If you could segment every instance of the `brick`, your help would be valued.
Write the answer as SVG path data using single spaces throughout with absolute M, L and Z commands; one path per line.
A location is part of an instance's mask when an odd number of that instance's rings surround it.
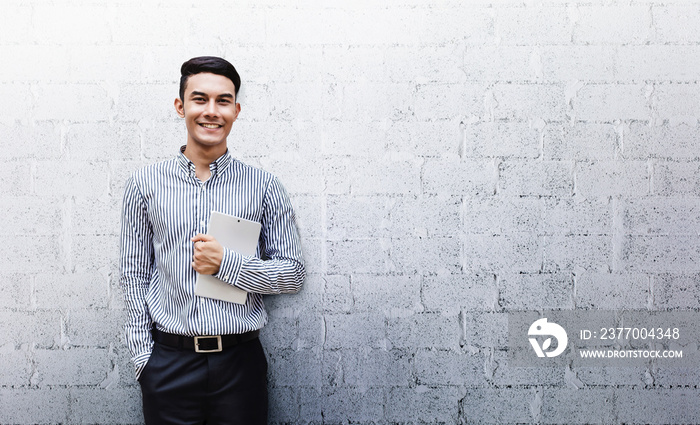
M 366 49 L 360 52 L 367 54 L 375 61 L 384 61 L 383 66 L 373 70 L 367 66 L 366 59 L 362 59 L 359 55 L 352 55 L 353 51 L 338 50 L 338 53 L 350 54 L 351 59 L 356 59 L 359 63 L 367 68 L 354 70 L 346 73 L 352 75 L 359 74 L 363 78 L 380 81 L 384 78 L 388 78 L 392 82 L 402 83 L 413 82 L 424 82 L 461 83 L 465 82 L 465 73 L 463 67 L 463 51 L 452 45 L 422 46 L 423 45 L 405 46 L 396 45 L 385 49 L 382 57 L 378 57 L 377 51 L 373 49 Z M 362 75 L 369 72 L 369 77 Z M 383 71 L 382 75 L 377 73 Z
M 655 118 L 662 120 L 683 120 L 695 123 L 700 114 L 700 90 L 693 84 L 661 84 L 655 86 L 652 95 L 653 112 L 655 113 Z
M 655 163 L 653 170 L 654 177 L 653 186 L 653 193 L 663 196 L 700 196 L 700 182 L 697 178 L 698 173 L 700 173 L 700 164 L 696 162 L 671 161 Z
M 489 157 L 512 158 L 537 158 L 540 154 L 540 131 L 526 123 L 515 122 L 511 123 L 489 122 L 465 126 L 465 153 L 467 157 Z
M 573 114 L 577 120 L 612 123 L 618 120 L 649 120 L 652 115 L 646 95 L 647 88 L 640 84 L 613 85 L 609 84 L 587 84 L 580 89 L 576 97 L 572 100 Z
M 489 195 L 494 194 L 497 176 L 497 164 L 492 161 L 475 161 L 471 160 L 465 161 L 435 159 L 426 161 L 423 170 L 423 193 L 463 195 L 470 194 L 482 194 Z
M 411 84 L 394 84 L 363 82 L 361 83 L 349 83 L 341 87 L 340 109 L 341 115 L 338 119 L 352 121 L 361 122 L 365 125 L 369 122 L 381 122 L 387 117 L 395 119 L 402 119 L 408 116 L 413 117 L 413 97 L 415 93 L 415 86 Z
M 385 81 L 385 54 L 384 50 L 360 45 L 352 45 L 348 46 L 338 45 L 329 45 L 323 47 L 320 53 L 319 63 L 323 73 L 324 78 L 335 81 L 344 82 L 371 82 L 373 83 Z
M 286 156 L 286 158 L 276 158 L 268 160 L 266 159 L 260 161 L 263 169 L 275 175 L 282 183 L 289 194 L 309 194 L 318 193 L 322 190 L 323 182 L 322 170 L 320 166 L 313 166 L 307 167 L 302 171 L 300 168 L 301 163 L 298 157 Z
M 408 196 L 396 197 L 386 200 L 389 214 L 387 230 L 389 236 L 405 235 L 410 236 L 419 236 L 423 235 L 436 236 L 447 236 L 454 235 L 456 231 L 462 227 L 460 215 L 461 201 L 460 196 L 446 195 L 430 195 L 414 197 Z M 375 235 L 379 233 L 378 225 L 375 221 Z
M 700 136 L 700 126 L 683 124 L 673 125 L 651 126 L 646 123 L 630 123 L 629 129 L 624 135 L 624 157 L 628 159 L 638 159 L 642 160 L 650 158 L 677 159 L 689 160 L 697 158 L 698 154 L 695 142 Z
M 651 9 L 656 39 L 658 42 L 678 44 L 691 44 L 700 42 L 700 37 L 694 29 L 694 25 L 700 18 L 700 11 L 695 4 L 679 4 L 675 5 L 656 5 Z
M 321 11 L 296 9 L 270 9 L 265 15 L 266 26 L 274 26 L 275 32 L 266 31 L 265 41 L 272 45 L 284 45 L 288 44 L 305 45 L 334 44 L 344 44 L 351 33 L 349 30 L 346 11 L 337 9 L 326 9 Z
M 498 24 L 498 36 L 504 45 L 545 45 L 570 44 L 572 36 L 571 32 L 572 22 L 566 7 L 558 6 L 549 6 L 547 7 L 503 8 L 498 11 L 496 19 Z
M 531 412 L 536 397 L 535 389 L 511 388 L 496 389 L 492 388 L 468 388 L 464 397 L 459 401 L 460 405 L 461 419 L 467 423 L 526 423 L 536 421 Z
M 577 367 L 573 369 L 577 379 L 581 381 L 582 385 L 587 386 L 630 386 L 634 385 L 642 387 L 646 384 L 645 372 L 644 368 L 638 367 L 623 367 L 619 366 L 613 367 Z
M 540 231 L 550 234 L 613 234 L 613 203 L 608 199 L 583 199 L 579 197 L 571 198 L 552 198 L 544 198 L 543 217 L 547 218 L 540 221 Z
M 604 82 L 613 80 L 617 62 L 617 48 L 613 46 L 606 46 L 586 45 L 582 46 L 572 45 L 563 45 L 561 46 L 543 46 L 539 48 L 542 64 L 542 76 L 545 81 L 554 81 L 567 82 L 575 80 L 582 81 Z
M 324 387 L 320 393 L 316 390 L 304 388 L 300 393 L 301 404 L 300 411 L 300 416 L 306 422 L 315 420 L 319 423 L 341 423 L 346 420 L 355 423 L 364 423 L 376 420 L 384 415 L 383 409 L 384 390 L 380 388 L 362 388 L 342 386 L 334 386 L 332 387 Z
M 504 161 L 499 166 L 499 194 L 510 196 L 562 196 L 571 195 L 573 188 L 573 181 L 572 164 L 567 161 Z
M 545 391 L 542 400 L 542 422 L 547 423 L 560 423 L 575 424 L 602 423 L 614 417 L 615 405 L 614 388 L 574 389 L 557 388 Z
M 415 117 L 421 121 L 431 121 L 452 120 L 463 115 L 473 115 L 480 116 L 483 112 L 483 97 L 485 93 L 485 89 L 482 85 L 476 84 L 423 84 L 417 86 L 415 90 Z
M 645 309 L 649 305 L 650 285 L 648 277 L 640 274 L 598 273 L 593 272 L 576 275 L 575 303 L 578 308 L 589 309 L 614 310 L 620 306 L 630 309 Z
M 54 308 L 98 308 L 107 306 L 107 279 L 98 272 L 94 271 L 87 273 L 81 273 L 59 274 L 55 273 L 47 274 L 37 274 L 35 293 L 37 307 L 49 309 Z
M 268 385 L 268 412 L 269 416 L 268 421 L 269 424 L 284 423 L 292 422 L 299 419 L 299 403 L 295 387 L 280 387 Z
M 698 390 L 693 388 L 657 389 L 653 390 L 620 388 L 615 390 L 615 407 L 619 420 L 629 423 L 647 423 L 652 424 L 675 423 L 692 423 L 700 414 L 700 407 L 697 403 Z
M 137 159 L 140 157 L 141 145 L 137 126 L 131 123 L 117 126 L 111 126 L 106 123 L 77 123 L 69 125 L 66 135 L 65 148 L 70 158 L 76 160 L 99 161 L 115 157 L 127 160 Z
M 268 316 L 268 322 L 263 329 L 260 338 L 265 348 L 276 349 L 292 348 L 298 336 L 298 326 L 296 318 L 273 316 Z
M 410 421 L 421 421 L 418 423 L 458 423 L 458 402 L 462 393 L 457 387 L 429 387 L 421 385 L 413 388 L 397 387 L 391 389 L 387 397 L 386 412 L 386 419 L 397 423 L 413 423 Z
M 351 277 L 352 294 L 354 301 L 354 311 L 382 311 L 389 316 L 410 314 L 423 309 L 420 303 L 420 279 L 417 275 L 379 276 L 357 274 Z
M 319 354 L 314 352 L 316 350 L 305 350 L 297 351 L 285 349 L 270 352 L 269 365 L 271 379 L 271 383 L 276 386 L 294 386 L 301 382 L 305 385 L 317 387 L 321 385 L 321 367 L 322 363 Z
M 173 82 L 165 83 L 161 82 L 157 83 L 143 84 L 121 84 L 119 87 L 119 100 L 113 107 L 112 112 L 119 121 L 139 121 L 145 119 L 160 121 L 176 120 L 177 116 L 173 105 L 173 101 L 178 95 L 179 84 Z M 154 100 L 151 102 L 143 102 L 144 95 Z M 183 132 L 182 142 L 185 141 Z M 101 119 L 108 114 L 104 113 Z M 174 146 L 179 146 L 179 143 Z
M 109 15 L 103 12 L 104 8 L 86 5 L 72 5 L 56 6 L 48 4 L 36 4 L 32 10 L 32 22 L 36 41 L 40 44 L 91 44 L 95 43 L 102 44 L 110 42 L 110 34 Z M 84 22 L 83 16 L 91 16 L 90 22 Z M 90 34 L 89 38 L 84 36 Z
M 421 237 L 417 238 L 409 238 L 402 240 L 394 240 L 389 260 L 390 271 L 402 273 L 416 273 L 429 274 L 456 273 L 462 270 L 462 261 L 460 250 L 461 241 L 456 237 Z
M 383 315 L 375 313 L 355 313 L 351 314 L 328 314 L 324 315 L 326 331 L 326 336 L 324 348 L 328 349 L 341 348 L 346 348 L 353 349 L 357 347 L 382 348 L 386 347 L 386 324 Z
M 412 381 L 411 366 L 412 356 L 407 350 L 367 350 L 355 349 L 344 352 L 340 362 L 343 372 L 343 382 L 347 385 L 360 388 L 384 386 L 407 386 Z
M 463 309 L 467 311 L 492 310 L 496 309 L 498 298 L 498 290 L 495 284 L 495 277 L 490 274 L 469 274 L 462 274 L 427 276 L 423 278 L 422 295 L 423 303 L 427 311 L 440 312 L 444 314 L 457 313 Z
M 652 278 L 653 291 L 654 297 L 653 302 L 655 307 L 661 310 L 677 309 L 682 310 L 690 310 L 700 308 L 700 290 L 696 284 L 700 279 L 700 274 L 693 274 L 682 271 L 679 273 L 665 273 L 657 275 Z
M 509 274 L 501 275 L 498 283 L 500 295 L 499 306 L 508 310 L 572 309 L 574 305 L 572 297 L 573 291 L 573 279 L 569 274 L 561 273 L 551 274 Z
M 4 182 L 0 188 L 0 196 L 16 196 L 29 195 L 32 190 L 31 174 L 33 170 L 27 164 L 20 162 L 2 160 L 4 161 L 0 161 L 0 181 Z
M 689 273 L 700 271 L 700 244 L 696 237 L 683 235 L 675 235 L 671 236 L 626 236 L 622 248 L 621 263 L 626 271 L 653 272 L 674 272 Z
M 48 197 L 81 196 L 99 197 L 107 194 L 109 186 L 108 169 L 107 163 L 102 161 L 75 161 L 69 160 L 58 163 L 41 161 L 37 164 L 36 177 L 34 183 L 37 195 Z
M 578 162 L 575 169 L 576 179 L 576 186 L 575 193 L 587 198 L 622 197 L 636 197 L 649 193 L 650 177 L 647 163 L 640 161 L 591 161 L 589 162 Z
M 8 102 L 0 106 L 0 117 L 2 117 L 2 122 L 8 125 L 12 124 L 16 121 L 21 120 L 26 120 L 28 114 L 33 114 L 35 108 L 31 88 L 29 84 L 13 83 L 8 83 L 4 82 L 0 84 L 0 95 L 4 98 L 17 98 L 17 102 Z
M 266 8 L 246 7 L 237 7 L 234 12 L 226 3 L 220 3 L 215 6 L 218 13 L 206 8 L 195 8 L 185 15 L 180 8 L 175 8 L 170 12 L 177 21 L 176 26 L 181 20 L 184 26 L 174 34 L 168 32 L 155 34 L 159 37 L 163 37 L 163 44 L 181 45 L 181 41 L 183 37 L 189 43 L 206 45 L 212 43 L 212 37 L 216 35 L 223 48 L 232 45 L 242 45 L 264 41 L 266 36 Z M 247 62 L 248 58 L 233 54 L 236 50 L 229 47 L 233 52 L 228 51 L 226 57 L 233 63 L 237 70 L 240 63 Z M 186 36 L 182 28 L 189 26 Z M 231 21 L 233 13 L 235 17 L 235 23 Z M 247 80 L 250 73 L 240 75 L 245 75 Z M 147 25 L 147 21 L 142 22 Z M 168 36 L 173 35 L 172 39 Z
M 110 272 L 116 272 L 118 268 L 119 237 L 115 235 L 91 235 L 87 236 L 77 235 L 72 237 L 71 246 L 71 260 L 74 271 L 79 273 L 108 270 Z
M 138 389 L 132 388 L 99 389 L 91 388 L 87 389 L 73 388 L 70 392 L 70 398 L 71 412 L 68 421 L 72 423 L 91 423 L 97 421 L 104 423 L 137 424 L 143 421 L 141 396 Z
M 496 104 L 493 110 L 493 118 L 497 120 L 513 120 L 523 122 L 535 119 L 542 119 L 546 121 L 563 121 L 566 116 L 567 107 L 564 94 L 565 88 L 563 84 L 497 83 L 493 87 L 493 98 Z
M 61 423 L 67 421 L 70 409 L 69 406 L 69 390 L 62 388 L 41 389 L 35 388 L 28 389 L 20 388 L 0 388 L 0 422 L 5 423 Z
M 0 44 L 0 56 L 11 58 L 28 58 L 24 60 L 5 61 L 3 71 L 3 81 L 14 83 L 15 88 L 30 89 L 29 85 L 15 83 L 29 83 L 41 81 L 67 81 L 70 77 L 69 54 L 70 48 L 66 46 L 28 44 L 26 37 L 21 44 Z M 11 106 L 15 113 L 21 112 L 25 116 L 16 118 L 26 120 L 28 110 L 16 110 L 16 103 L 8 104 L 2 106 Z M 8 19 L 3 19 L 3 27 L 1 31 L 15 26 L 18 22 L 12 22 Z M 28 59 L 41 57 L 41 66 L 31 66 Z M 29 25 L 21 30 L 12 30 L 15 36 L 25 31 L 34 29 L 34 25 Z M 26 102 L 31 105 L 31 98 L 17 100 L 20 102 Z M 0 34 L 0 43 L 5 40 L 10 40 L 5 36 Z M 21 8 L 8 6 L 8 12 Z M 9 117 L 3 116 L 3 121 Z M 0 83 L 0 90 L 4 85 Z
M 385 133 L 387 151 L 391 153 L 407 153 L 423 157 L 428 156 L 432 157 L 449 155 L 454 156 L 458 154 L 463 144 L 463 137 L 459 122 L 456 118 L 448 122 L 443 121 L 433 122 L 409 121 L 395 121 L 390 123 Z
M 3 227 L 15 235 L 48 235 L 57 236 L 62 232 L 64 219 L 64 204 L 55 199 L 30 196 L 23 196 L 19 197 L 0 197 L 0 200 L 7 214 L 3 221 Z
M 642 235 L 700 234 L 700 203 L 692 199 L 645 198 L 627 200 L 623 205 L 623 225 L 627 234 Z
M 356 240 L 328 241 L 326 244 L 326 254 L 328 269 L 331 273 L 382 273 L 390 270 L 389 257 L 389 248 L 384 240 L 373 240 Z M 308 261 L 307 250 L 304 249 L 306 262 Z
M 69 350 L 39 350 L 35 352 L 36 375 L 32 380 L 38 382 L 40 386 L 59 385 L 63 386 L 80 385 L 97 385 L 104 380 L 110 368 L 110 363 L 106 350 L 100 349 L 73 349 Z
M 678 368 L 680 367 L 660 367 L 653 370 L 653 383 L 660 386 L 682 386 L 693 387 L 700 377 L 700 370 L 696 367 L 688 365 L 688 367 Z
M 25 350 L 16 350 L 8 344 L 0 348 L 0 353 L 2 354 L 3 362 L 2 372 L 0 375 L 0 386 L 7 387 L 26 387 L 30 385 L 30 380 L 33 369 L 31 353 Z M 2 402 L 0 397 L 0 403 Z
M 3 134 L 3 143 L 5 147 L 3 154 L 3 158 L 8 159 L 16 159 L 25 160 L 30 158 L 35 159 L 58 159 L 60 155 L 61 145 L 61 127 L 49 121 L 35 121 L 28 123 L 23 123 L 15 122 L 6 124 L 0 123 L 0 130 Z
M 74 198 L 70 207 L 72 229 L 75 234 L 82 235 L 118 235 L 120 230 L 121 208 L 121 196 L 116 196 L 108 198 L 104 197 L 99 199 L 78 197 Z
M 543 243 L 544 259 L 544 270 L 549 272 L 570 271 L 581 269 L 596 271 L 606 271 L 612 269 L 613 240 L 611 236 L 583 235 L 546 236 Z
M 547 367 L 523 367 L 511 366 L 509 359 L 510 354 L 505 350 L 494 350 L 492 356 L 491 361 L 495 366 L 492 375 L 489 379 L 496 387 L 505 387 L 526 386 L 536 382 L 537 385 L 560 386 L 564 381 L 564 372 L 563 368 Z
M 0 273 L 0 309 L 17 309 L 26 310 L 30 306 L 31 300 L 31 290 L 32 276 L 27 273 L 6 273 Z
M 651 17 L 650 8 L 645 5 L 605 6 L 597 5 L 593 6 L 579 6 L 578 11 L 579 17 L 573 32 L 573 41 L 578 44 L 643 44 L 651 39 L 652 35 Z
M 127 313 L 123 310 L 111 310 L 101 309 L 97 310 L 85 309 L 85 304 L 81 299 L 75 301 L 69 308 L 73 308 L 66 314 L 65 327 L 65 336 L 71 345 L 77 347 L 86 347 L 107 348 L 112 345 L 126 350 L 126 345 L 122 346 L 124 338 L 124 326 L 127 320 Z
M 512 232 L 534 232 L 540 227 L 543 220 L 542 202 L 538 199 L 521 197 L 499 197 L 472 198 L 464 200 L 463 208 L 464 214 L 464 230 L 470 234 L 508 234 Z
M 410 195 L 420 193 L 420 164 L 416 161 L 393 160 L 388 158 L 373 158 L 360 166 L 354 161 L 348 161 L 344 166 L 346 172 L 345 177 L 349 182 L 352 193 L 356 195 L 383 194 L 397 194 Z
M 42 83 L 36 85 L 36 97 L 33 117 L 38 120 L 47 120 L 88 121 L 96 121 L 103 120 L 112 116 L 111 104 L 108 94 L 102 85 L 92 84 Z M 70 99 L 71 107 L 58 108 L 54 105 L 64 104 Z
M 324 140 L 323 149 L 324 153 L 336 155 L 349 155 L 367 157 L 375 157 L 378 155 L 382 155 L 385 150 L 386 131 L 384 123 L 370 122 L 331 121 L 323 124 L 323 131 L 326 136 Z
M 537 272 L 541 270 L 543 258 L 543 240 L 535 234 L 528 232 L 519 232 L 506 235 L 465 235 L 463 242 L 463 268 L 477 272 L 490 271 L 502 271 Z
M 3 45 L 10 44 L 21 44 L 33 39 L 34 36 L 31 23 L 32 17 L 32 7 L 27 5 L 14 5 L 7 8 L 6 14 L 3 15 L 3 24 L 0 30 L 0 39 Z
M 332 239 L 353 238 L 390 237 L 389 224 L 389 218 L 392 199 L 388 197 L 362 196 L 354 197 L 329 195 L 326 199 L 327 233 L 328 238 Z M 361 212 L 362 219 L 358 221 L 358 212 Z
M 473 352 L 475 348 L 496 349 L 503 349 L 508 348 L 508 317 L 506 313 L 484 312 L 462 312 L 462 317 L 465 334 L 463 344 Z
M 324 240 L 316 238 L 310 238 L 302 237 L 301 239 L 302 251 L 307 273 L 321 273 L 326 272 L 328 268 L 327 264 L 333 264 L 328 261 L 330 257 L 323 253 L 330 251 L 330 247 L 326 246 L 329 245 Z M 335 248 L 342 249 L 347 247 Z
M 5 337 L 4 342 L 13 344 L 16 347 L 26 344 L 30 346 L 51 347 L 61 342 L 61 313 L 54 311 L 20 311 L 18 312 L 0 312 L 2 326 L 0 330 Z M 22 323 L 21 327 L 16 325 Z
M 618 48 L 618 57 L 615 72 L 618 81 L 634 81 L 638 82 L 651 81 L 694 82 L 697 76 L 691 70 L 700 66 L 698 58 L 698 46 L 658 45 L 650 46 L 622 46 Z M 684 103 L 678 103 L 686 108 L 692 106 Z M 665 86 L 659 85 L 655 89 L 663 90 Z
M 473 386 L 483 385 L 485 382 L 483 374 L 483 364 L 484 360 L 482 356 L 478 354 L 473 355 L 460 352 L 443 350 L 431 350 L 419 349 L 416 353 L 414 363 L 416 378 L 416 382 L 420 385 L 450 385 Z
M 430 348 L 458 350 L 460 341 L 461 331 L 460 323 L 457 314 L 448 315 L 431 313 L 416 314 L 406 317 L 392 318 L 388 320 L 387 327 L 388 340 L 394 348 L 406 349 L 425 348 Z
M 9 273 L 24 272 L 31 270 L 38 273 L 45 272 L 54 272 L 61 269 L 64 264 L 63 259 L 66 254 L 66 251 L 61 239 L 55 236 L 31 235 L 0 236 L 0 258 L 4 258 L 4 272 Z
M 533 81 L 537 76 L 532 71 L 530 64 L 533 48 L 529 46 L 512 46 L 499 44 L 495 46 L 489 45 L 466 46 L 463 54 L 464 58 L 461 68 L 468 82 L 501 81 Z M 479 115 L 472 111 L 471 115 Z
M 578 123 L 573 126 L 565 124 L 548 125 L 544 131 L 544 152 L 546 158 L 564 160 L 568 159 L 581 160 L 614 160 L 619 149 L 615 126 L 608 124 Z

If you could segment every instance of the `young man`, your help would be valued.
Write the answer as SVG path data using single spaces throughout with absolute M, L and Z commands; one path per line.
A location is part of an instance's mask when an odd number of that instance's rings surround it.
M 128 313 L 126 337 L 142 390 L 144 415 L 147 424 L 265 424 L 267 419 L 267 362 L 257 334 L 267 318 L 261 294 L 295 293 L 299 290 L 305 276 L 295 218 L 287 193 L 275 176 L 232 159 L 227 147 L 227 138 L 241 108 L 237 100 L 241 80 L 234 67 L 224 59 L 213 57 L 196 57 L 182 64 L 179 97 L 175 101 L 176 112 L 186 122 L 187 142 L 173 159 L 149 166 L 135 172 L 126 183 L 122 213 L 120 248 L 120 280 Z M 215 238 L 206 234 L 212 210 L 260 222 L 262 226 L 256 256 L 243 256 L 222 246 Z M 245 305 L 196 296 L 194 292 L 197 273 L 210 274 L 229 284 L 249 292 Z

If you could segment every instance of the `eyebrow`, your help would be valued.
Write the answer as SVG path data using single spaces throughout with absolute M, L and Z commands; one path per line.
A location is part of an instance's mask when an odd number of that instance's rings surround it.
M 209 96 L 205 93 L 197 91 L 193 91 L 190 93 L 190 97 L 199 96 L 207 97 Z M 234 98 L 233 94 L 229 93 L 224 93 L 217 96 L 219 98 L 229 98 L 234 99 Z

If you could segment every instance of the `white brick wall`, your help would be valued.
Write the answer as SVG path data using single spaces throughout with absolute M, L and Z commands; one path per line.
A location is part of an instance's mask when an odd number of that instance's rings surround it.
M 550 308 L 698 310 L 700 273 L 700 147 L 700 4 L 692 0 L 513 0 L 251 1 L 9 0 L 0 16 L 0 204 L 0 423 L 141 423 L 140 396 L 121 331 L 124 315 L 117 270 L 119 209 L 124 181 L 139 166 L 173 156 L 185 139 L 185 128 L 172 110 L 182 61 L 201 54 L 223 55 L 235 64 L 243 78 L 242 112 L 229 141 L 234 156 L 277 174 L 289 190 L 298 215 L 309 278 L 300 295 L 265 298 L 271 315 L 263 337 L 270 362 L 271 423 L 700 423 L 696 370 L 653 368 L 583 368 L 530 371 L 507 366 L 507 311 Z

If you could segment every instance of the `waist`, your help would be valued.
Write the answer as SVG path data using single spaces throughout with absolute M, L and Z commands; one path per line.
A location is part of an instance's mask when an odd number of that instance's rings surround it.
M 154 341 L 161 344 L 175 348 L 187 350 L 192 350 L 199 353 L 214 353 L 223 351 L 223 349 L 253 340 L 259 337 L 259 330 L 250 331 L 240 334 L 212 335 L 191 337 L 163 332 L 153 328 L 152 332 Z

